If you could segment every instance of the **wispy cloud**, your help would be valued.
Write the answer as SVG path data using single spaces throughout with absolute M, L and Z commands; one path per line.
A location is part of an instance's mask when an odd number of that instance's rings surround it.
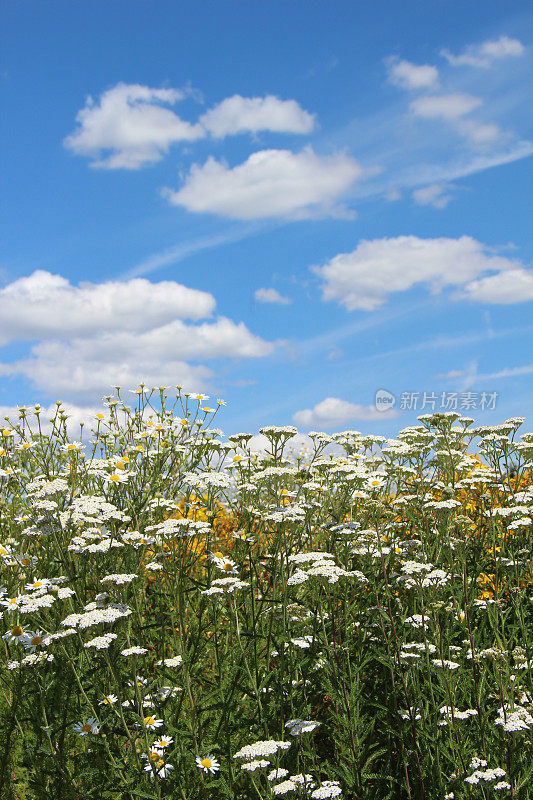
M 221 246 L 241 241 L 264 230 L 265 224 L 256 223 L 217 233 L 208 235 L 186 242 L 181 243 L 153 254 L 144 259 L 134 267 L 124 273 L 121 277 L 127 279 L 143 276 L 151 273 L 161 268 L 178 263 L 198 253 Z
M 257 302 L 269 304 L 288 305 L 292 303 L 291 299 L 282 295 L 274 288 L 259 288 L 254 292 L 254 297 Z
M 434 184 L 414 190 L 412 194 L 413 199 L 418 206 L 429 206 L 441 210 L 445 208 L 450 202 L 453 196 L 450 190 L 454 187 L 450 185 L 442 184 Z
M 480 44 L 469 45 L 460 55 L 454 55 L 445 49 L 441 51 L 441 55 L 454 67 L 467 66 L 486 68 L 490 67 L 497 61 L 511 57 L 518 57 L 524 54 L 525 48 L 523 44 L 517 39 L 506 36 L 502 36 L 495 40 L 488 40 Z

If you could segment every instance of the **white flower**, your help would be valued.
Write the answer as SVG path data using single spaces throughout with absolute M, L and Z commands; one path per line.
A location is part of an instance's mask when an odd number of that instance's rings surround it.
M 316 800 L 322 800 L 322 798 L 328 798 L 340 796 L 342 793 L 339 783 L 335 781 L 323 781 L 320 787 L 314 790 L 311 794 L 311 798 L 314 798 Z
M 100 700 L 98 701 L 98 705 L 111 705 L 115 704 L 118 700 L 117 696 L 113 694 L 106 696 Z
M 533 724 L 533 716 L 522 706 L 516 704 L 512 712 L 508 706 L 500 708 L 494 724 L 502 726 L 503 730 L 510 732 L 515 732 L 523 730 L 528 730 Z
M 289 748 L 291 743 L 286 741 L 262 740 L 250 745 L 246 745 L 233 756 L 233 758 L 240 758 L 250 760 L 260 756 L 269 757 L 273 755 L 279 750 L 285 750 Z
M 43 631 L 39 630 L 34 631 L 36 632 L 27 631 L 27 641 L 23 643 L 26 650 L 32 653 L 36 651 L 37 647 L 44 646 L 44 636 Z
M 270 762 L 264 759 L 258 759 L 249 761 L 241 765 L 241 769 L 250 772 L 270 766 Z
M 272 790 L 273 794 L 278 795 L 282 795 L 288 793 L 289 791 L 293 791 L 298 788 L 298 785 L 291 780 L 286 780 L 279 784 L 272 786 Z
M 285 777 L 289 774 L 288 770 L 281 768 L 270 770 L 272 771 L 268 773 L 267 778 L 270 781 L 275 780 L 279 780 Z
M 158 749 L 164 749 L 172 744 L 174 740 L 172 737 L 166 735 L 162 735 L 158 740 L 154 741 L 153 746 Z
M 48 586 L 51 580 L 43 578 L 44 579 L 34 579 L 32 583 L 25 584 L 25 589 L 28 591 L 35 591 Z
M 146 716 L 143 721 L 145 727 L 150 730 L 153 730 L 162 726 L 164 720 L 155 718 L 152 716 Z
M 205 773 L 210 772 L 208 773 L 215 774 L 219 770 L 220 766 L 219 762 L 213 757 L 213 756 L 209 755 L 202 758 L 200 756 L 196 757 L 196 766 L 200 769 Z
M 100 583 L 112 583 L 115 585 L 120 585 L 127 584 L 139 576 L 136 574 L 109 574 L 100 580 Z
M 106 649 L 110 646 L 111 642 L 117 638 L 117 634 L 112 633 L 109 633 L 96 637 L 84 644 L 84 648 L 94 648 L 98 650 Z
M 156 662 L 156 666 L 178 667 L 184 662 L 181 656 L 178 655 L 173 657 L 164 659 Z
M 77 732 L 80 737 L 86 736 L 88 733 L 94 734 L 98 734 L 100 727 L 97 720 L 94 718 L 89 718 L 88 720 L 77 723 L 73 726 L 75 731 Z
M 150 773 L 150 776 L 153 780 L 154 774 L 154 767 L 155 767 L 157 776 L 161 779 L 165 778 L 169 775 L 170 771 L 174 768 L 172 764 L 165 762 L 163 757 L 164 755 L 163 751 L 151 749 L 148 756 L 143 753 L 142 757 L 150 762 L 145 765 L 144 770 Z
M 121 651 L 121 655 L 125 657 L 136 655 L 144 655 L 149 651 L 145 648 L 134 646 Z
M 285 725 L 285 728 L 288 728 L 290 735 L 295 736 L 299 735 L 299 734 L 311 732 L 320 726 L 321 722 L 311 721 L 307 721 L 299 719 L 289 720 Z
M 458 663 L 453 661 L 442 659 L 435 659 L 431 661 L 435 666 L 452 670 L 454 670 L 460 667 Z
M 16 625 L 6 632 L 2 637 L 4 639 L 10 644 L 27 644 L 29 637 L 29 632 L 19 625 Z

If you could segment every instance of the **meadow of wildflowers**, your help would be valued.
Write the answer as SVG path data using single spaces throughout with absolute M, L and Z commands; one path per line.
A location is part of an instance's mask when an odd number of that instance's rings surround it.
M 250 432 L 227 437 L 213 425 L 223 403 L 200 395 L 139 387 L 129 405 L 120 396 L 106 399 L 105 410 L 72 441 L 61 404 L 50 424 L 37 406 L 0 425 L 0 526 L 2 642 L 0 710 L 0 798 L 99 800 L 110 798 L 324 798 L 441 800 L 502 797 L 533 798 L 532 571 L 533 433 L 518 433 L 523 420 L 517 417 L 487 428 L 454 412 L 425 415 L 393 439 L 350 431 L 330 435 L 311 431 L 307 449 L 293 446 L 294 427 L 262 427 L 268 446 L 257 453 L 250 448 Z

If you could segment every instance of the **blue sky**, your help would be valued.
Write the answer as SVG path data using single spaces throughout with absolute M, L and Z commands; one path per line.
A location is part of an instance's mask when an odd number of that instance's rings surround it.
M 302 431 L 354 429 L 391 435 L 429 410 L 457 409 L 485 424 L 520 415 L 532 420 L 533 354 L 533 280 L 530 228 L 533 137 L 528 89 L 533 58 L 533 15 L 527 2 L 357 2 L 302 0 L 259 2 L 42 2 L 6 0 L 1 9 L 2 181 L 4 192 L 0 270 L 0 409 L 63 399 L 76 418 L 99 406 L 114 385 L 178 385 L 228 401 L 220 423 L 227 434 L 271 424 L 296 424 Z M 374 404 L 378 389 L 395 396 L 387 411 Z

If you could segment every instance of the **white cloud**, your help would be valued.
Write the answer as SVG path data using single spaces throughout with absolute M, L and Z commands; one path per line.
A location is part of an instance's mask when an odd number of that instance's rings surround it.
M 462 54 L 455 56 L 445 49 L 441 53 L 452 66 L 470 66 L 486 68 L 490 67 L 496 61 L 504 58 L 521 56 L 525 50 L 524 46 L 518 39 L 514 39 L 506 36 L 502 36 L 496 40 L 488 40 L 481 44 L 477 45 L 470 45 Z
M 389 82 L 402 88 L 412 90 L 427 88 L 435 85 L 438 81 L 438 71 L 436 67 L 428 64 L 418 65 L 405 60 L 400 60 L 393 58 L 388 60 L 388 78 Z
M 257 302 L 275 304 L 280 304 L 287 305 L 292 303 L 291 299 L 281 295 L 275 288 L 259 288 L 254 292 L 254 297 Z
M 202 125 L 189 123 L 164 106 L 173 105 L 185 97 L 185 92 L 173 89 L 157 89 L 137 84 L 119 83 L 114 87 L 102 93 L 97 103 L 89 96 L 84 107 L 78 112 L 76 119 L 78 126 L 74 132 L 65 138 L 63 145 L 77 154 L 92 157 L 92 167 L 111 169 L 136 169 L 160 160 L 172 144 L 182 141 L 193 141 L 206 135 Z
M 274 96 L 245 98 L 239 95 L 235 95 L 227 98 L 200 117 L 199 123 L 213 136 L 219 138 L 245 132 L 256 133 L 260 131 L 267 131 L 283 133 L 306 134 L 312 132 L 314 125 L 314 116 L 301 108 L 295 100 L 282 100 Z
M 247 220 L 272 217 L 307 218 L 316 214 L 338 215 L 343 211 L 334 205 L 337 199 L 347 191 L 362 174 L 361 166 L 348 155 L 319 156 L 309 147 L 297 154 L 287 150 L 264 150 L 253 153 L 245 162 L 233 168 L 210 157 L 203 166 L 193 165 L 183 187 L 178 191 L 164 190 L 169 202 L 197 213 L 211 213 L 236 219 Z
M 533 374 L 533 365 L 525 365 L 520 367 L 505 368 L 501 370 L 491 373 L 477 375 L 478 380 L 490 380 L 501 379 L 526 375 Z
M 37 339 L 49 336 L 64 337 L 95 334 L 101 331 L 143 331 L 178 318 L 200 319 L 211 315 L 216 305 L 215 298 L 209 293 L 186 287 L 173 281 L 150 282 L 140 278 L 127 281 L 112 281 L 96 284 L 86 282 L 74 287 L 65 277 L 42 270 L 37 270 L 29 276 L 20 278 L 0 290 L 0 345 L 14 339 Z
M 444 209 L 452 199 L 452 194 L 449 193 L 450 186 L 439 184 L 434 184 L 414 190 L 412 194 L 413 199 L 417 205 L 424 206 L 431 206 L 437 209 Z
M 80 432 L 80 423 L 84 423 L 84 439 L 88 432 L 87 428 L 95 424 L 95 417 L 96 413 L 108 411 L 103 407 L 85 406 L 81 407 L 70 403 L 61 403 L 61 407 L 67 416 L 67 431 L 72 438 L 79 438 Z M 46 406 L 42 405 L 39 417 L 42 432 L 47 435 L 53 429 L 50 420 L 54 418 L 58 409 L 57 403 Z M 16 425 L 19 421 L 19 406 L 0 406 L 0 418 L 3 422 L 5 416 L 9 418 L 11 424 Z M 34 402 L 26 404 L 28 420 L 32 431 L 36 430 L 36 422 L 37 418 L 33 412 L 35 406 Z
M 143 379 L 148 385 L 182 385 L 190 389 L 203 389 L 214 373 L 202 363 L 217 358 L 258 358 L 272 353 L 274 345 L 251 333 L 244 324 L 223 317 L 199 324 L 185 323 L 179 316 L 194 318 L 211 315 L 216 302 L 210 294 L 189 289 L 171 281 L 153 284 L 143 279 L 73 287 L 63 277 L 40 271 L 6 286 L 0 297 L 2 312 L 0 332 L 5 342 L 23 339 L 41 340 L 31 346 L 30 355 L 15 362 L 0 364 L 0 375 L 23 375 L 47 393 L 89 402 L 97 395 L 107 394 L 112 385 L 135 386 Z
M 519 268 L 499 273 L 495 275 L 485 277 L 471 282 L 464 287 L 464 292 L 459 296 L 468 298 L 477 302 L 506 305 L 529 301 L 533 300 L 533 271 Z
M 295 424 L 310 428 L 323 429 L 329 429 L 342 426 L 351 421 L 360 420 L 368 421 L 399 416 L 397 411 L 378 411 L 375 406 L 364 406 L 333 397 L 329 397 L 318 403 L 314 408 L 297 411 L 292 418 Z
M 417 285 L 428 285 L 434 294 L 448 286 L 463 287 L 485 272 L 516 269 L 518 262 L 503 257 L 487 254 L 485 246 L 471 237 L 423 239 L 415 236 L 401 236 L 395 238 L 361 241 L 354 251 L 337 255 L 323 266 L 317 266 L 310 268 L 325 281 L 322 287 L 324 301 L 335 300 L 351 311 L 356 309 L 373 310 L 384 304 L 390 293 L 408 290 Z
M 461 93 L 455 93 L 444 95 L 426 96 L 418 98 L 412 101 L 410 105 L 411 111 L 416 115 L 424 118 L 433 119 L 443 119 L 449 121 L 454 121 L 467 114 L 482 104 L 482 100 L 480 98 Z
M 387 202 L 392 202 L 390 203 L 396 202 L 402 199 L 402 196 L 399 190 L 395 188 L 385 193 L 384 198 Z
M 83 402 L 90 402 L 99 397 L 114 393 L 113 387 L 118 385 L 127 389 L 137 387 L 141 381 L 150 386 L 167 385 L 171 386 L 182 385 L 186 390 L 201 391 L 207 387 L 207 382 L 213 375 L 213 371 L 203 366 L 193 366 L 184 361 L 177 359 L 171 361 L 159 362 L 148 361 L 137 357 L 132 353 L 130 358 L 122 361 L 114 360 L 112 352 L 108 354 L 105 362 L 91 358 L 80 362 L 76 347 L 65 343 L 51 342 L 38 345 L 31 350 L 33 357 L 10 364 L 0 364 L 0 375 L 21 375 L 27 378 L 40 390 L 59 399 L 66 397 Z

